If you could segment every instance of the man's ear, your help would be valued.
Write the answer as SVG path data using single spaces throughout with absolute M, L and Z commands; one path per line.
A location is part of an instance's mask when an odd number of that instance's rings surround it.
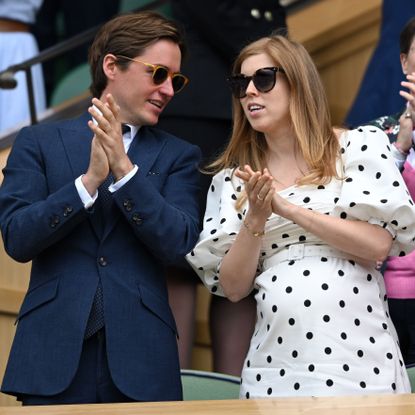
M 117 60 L 116 56 L 112 54 L 106 54 L 103 60 L 103 71 L 108 79 L 109 79 L 113 80 L 116 72 L 118 68 L 117 63 L 116 65 Z

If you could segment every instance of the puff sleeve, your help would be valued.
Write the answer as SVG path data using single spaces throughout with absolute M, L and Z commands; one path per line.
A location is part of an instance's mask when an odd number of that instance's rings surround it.
M 379 225 L 388 230 L 393 235 L 393 244 L 389 255 L 402 256 L 415 249 L 415 207 L 411 197 L 391 154 L 389 140 L 385 133 L 373 126 L 367 126 L 343 133 L 341 140 L 341 164 L 343 181 L 341 193 L 334 210 L 334 214 L 342 218 L 355 219 Z
M 235 240 L 240 229 L 245 212 L 244 206 L 240 211 L 236 210 L 235 204 L 243 189 L 243 182 L 231 173 L 234 172 L 230 169 L 225 169 L 214 176 L 207 197 L 206 212 L 204 217 L 203 228 L 195 248 L 185 257 L 189 263 L 202 280 L 206 287 L 213 293 L 219 295 L 224 296 L 218 277 L 221 261 Z

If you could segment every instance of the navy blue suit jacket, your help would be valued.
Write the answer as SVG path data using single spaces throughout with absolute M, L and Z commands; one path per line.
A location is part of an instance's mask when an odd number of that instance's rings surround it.
M 171 135 L 151 127 L 141 127 L 128 152 L 130 158 L 139 168 L 137 174 L 113 195 L 116 207 L 103 232 L 98 204 L 87 212 L 80 199 L 73 181 L 88 168 L 92 135 L 87 125 L 89 115 L 74 120 L 25 128 L 18 135 L 4 170 L 4 180 L 0 190 L 0 224 L 6 252 L 15 260 L 23 262 L 33 260 L 29 288 L 18 316 L 18 325 L 2 386 L 2 392 L 16 394 L 54 395 L 67 388 L 77 370 L 87 320 L 100 276 L 103 287 L 108 361 L 113 381 L 123 393 L 136 400 L 176 400 L 182 397 L 177 349 L 175 322 L 169 307 L 164 275 L 164 264 L 178 259 L 191 250 L 198 236 L 198 208 L 197 204 L 199 149 Z

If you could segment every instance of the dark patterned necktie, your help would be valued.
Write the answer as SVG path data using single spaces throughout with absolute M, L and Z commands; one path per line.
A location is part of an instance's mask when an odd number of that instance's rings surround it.
M 104 314 L 103 293 L 101 280 L 99 280 L 97 288 L 88 320 L 85 332 L 84 338 L 87 339 L 93 335 L 103 327 L 104 327 L 105 321 Z
M 105 324 L 104 311 L 103 292 L 101 279 L 99 278 L 97 287 L 93 301 L 85 332 L 85 340 L 92 336 L 102 328 L 103 328 Z M 101 232 L 103 235 L 105 228 L 105 224 L 111 211 L 111 204 L 113 203 L 111 194 L 108 188 L 111 184 L 113 180 L 112 174 L 109 174 L 105 181 L 100 186 L 98 190 L 98 198 L 96 202 L 99 212 L 101 220 Z
M 85 331 L 85 339 L 87 339 L 105 326 L 104 309 L 103 292 L 101 278 L 99 280 Z M 98 207 L 101 211 L 102 221 L 102 231 L 104 233 L 105 225 L 112 213 L 113 205 L 114 204 L 111 193 L 108 188 L 113 182 L 113 175 L 110 173 L 106 179 L 101 185 L 98 190 Z M 122 125 L 122 131 L 123 135 L 130 131 L 130 127 L 126 125 Z
M 102 216 L 102 220 L 104 227 L 106 222 L 108 222 L 109 217 L 110 217 L 113 205 L 113 198 L 111 193 L 108 188 L 112 184 L 114 180 L 114 176 L 110 172 L 109 174 L 103 183 L 99 186 L 98 191 L 98 207 L 101 211 Z

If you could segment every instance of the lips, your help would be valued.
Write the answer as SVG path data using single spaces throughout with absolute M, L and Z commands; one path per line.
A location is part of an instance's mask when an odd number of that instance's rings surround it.
M 254 113 L 254 112 L 262 110 L 265 107 L 256 103 L 251 103 L 247 105 L 247 108 L 249 112 Z
M 148 100 L 149 103 L 155 106 L 159 109 L 162 109 L 164 107 L 164 103 L 162 101 L 150 99 L 151 100 Z

